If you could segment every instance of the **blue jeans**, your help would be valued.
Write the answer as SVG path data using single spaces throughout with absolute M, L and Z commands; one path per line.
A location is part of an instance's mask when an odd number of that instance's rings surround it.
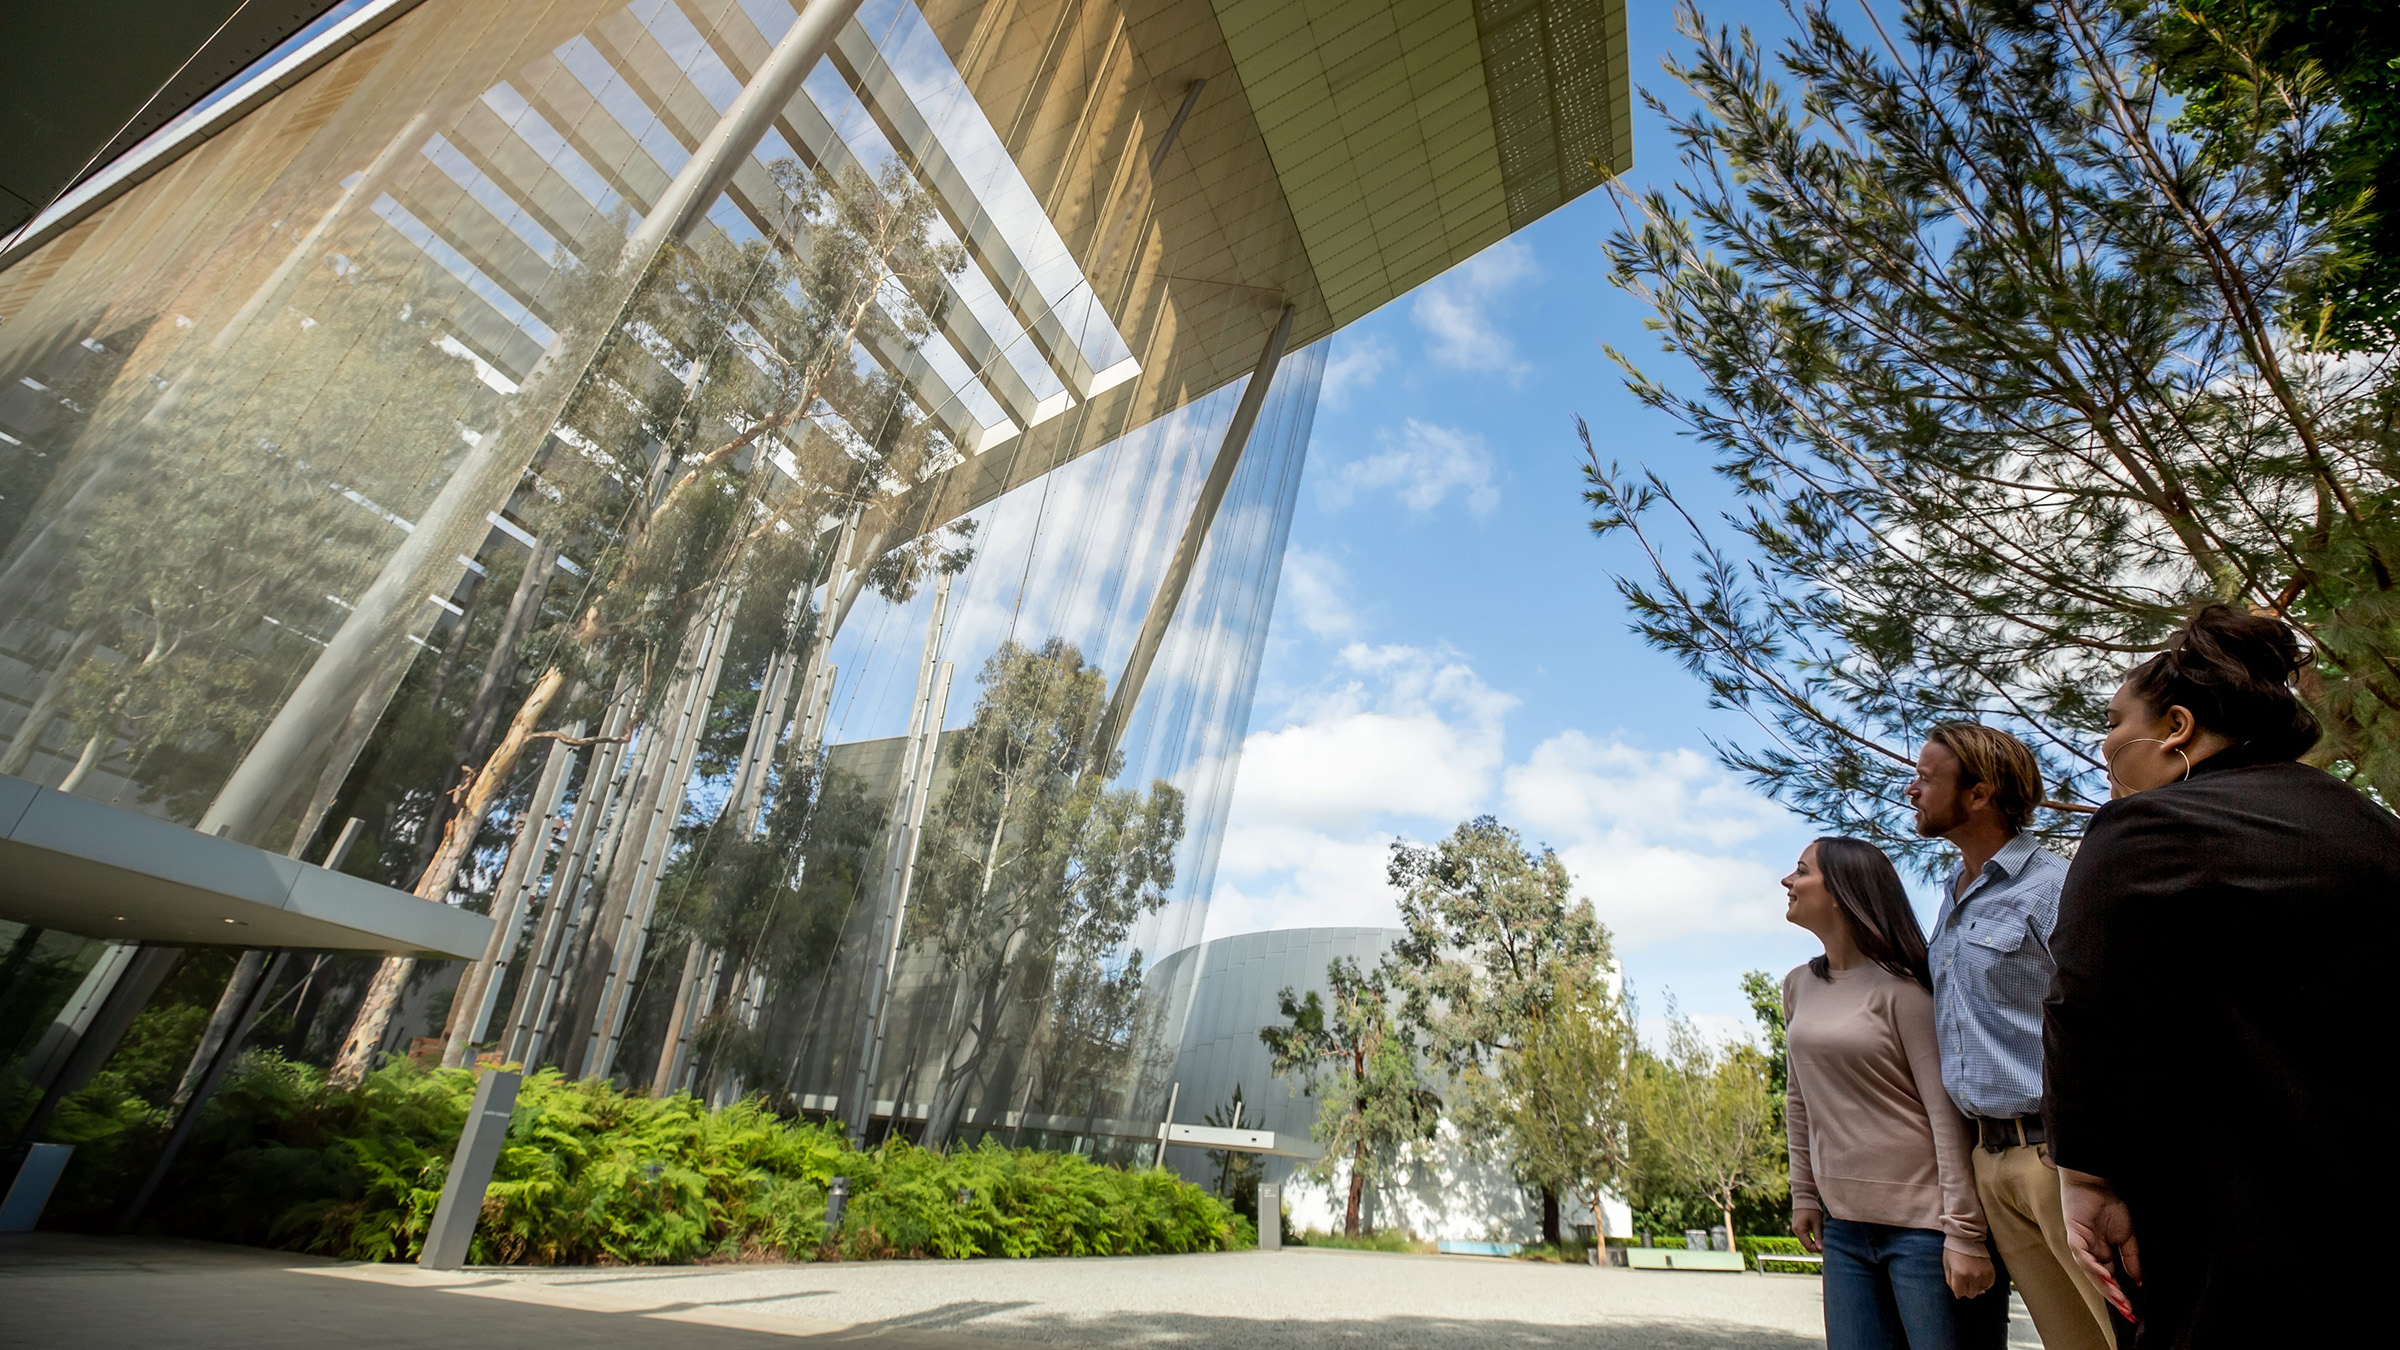
M 1944 1275 L 1942 1232 L 1844 1220 L 1827 1216 L 1823 1228 L 1823 1291 L 1828 1350 L 1969 1350 L 1985 1338 L 1971 1335 L 1961 1321 L 1969 1306 L 1952 1295 Z

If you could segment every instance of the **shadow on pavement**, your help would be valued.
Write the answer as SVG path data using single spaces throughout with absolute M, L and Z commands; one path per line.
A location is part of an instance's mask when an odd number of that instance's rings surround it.
M 988 1305 L 967 1302 L 871 1325 L 895 1330 L 940 1327 L 981 1341 L 984 1334 L 1017 1342 L 1066 1347 L 1107 1347 L 1133 1345 L 1251 1350 L 1264 1346 L 1372 1345 L 1379 1350 L 1462 1350 L 1466 1347 L 1576 1347 L 1581 1350 L 1778 1350 L 1788 1347 L 1823 1347 L 1823 1340 L 1733 1323 L 1663 1322 L 1628 1320 L 1567 1325 L 1482 1318 L 1443 1319 L 1414 1316 L 1378 1316 L 1306 1321 L 1271 1321 L 1255 1318 L 1164 1313 L 1060 1315 L 1019 1313 L 998 1323 L 979 1323 Z
M 0 1347 L 156 1346 L 195 1350 L 303 1350 L 435 1346 L 450 1350 L 533 1350 L 558 1344 L 607 1350 L 762 1350 L 801 1342 L 870 1341 L 881 1350 L 949 1350 L 984 1345 L 1226 1347 L 1372 1345 L 1377 1350 L 1573 1346 L 1581 1350 L 1763 1350 L 1822 1345 L 1819 1339 L 1730 1323 L 1622 1319 L 1564 1326 L 1504 1319 L 1379 1316 L 1301 1321 L 1159 1312 L 1051 1312 L 1024 1300 L 964 1300 L 841 1329 L 806 1319 L 810 1299 L 794 1294 L 695 1302 L 638 1298 L 639 1279 L 616 1284 L 616 1308 L 568 1306 L 585 1297 L 572 1288 L 461 1273 L 436 1286 L 410 1267 L 361 1268 L 318 1258 L 199 1244 L 115 1241 L 44 1234 L 0 1241 Z

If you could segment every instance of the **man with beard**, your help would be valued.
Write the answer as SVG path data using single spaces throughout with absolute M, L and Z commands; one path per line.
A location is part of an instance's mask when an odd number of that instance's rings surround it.
M 1962 855 L 1927 935 L 1944 1087 L 1975 1131 L 1974 1171 L 1993 1247 L 2016 1285 L 2047 1350 L 2107 1350 L 2113 1342 L 2106 1304 L 2071 1255 L 2056 1169 L 2049 1159 L 2040 1115 L 2043 1089 L 2042 1012 L 2054 967 L 2048 946 L 2069 864 L 2025 833 L 2044 794 L 2040 771 L 2032 751 L 2013 735 L 1973 723 L 1949 723 L 1930 731 L 1908 791 L 1919 835 L 1949 841 Z

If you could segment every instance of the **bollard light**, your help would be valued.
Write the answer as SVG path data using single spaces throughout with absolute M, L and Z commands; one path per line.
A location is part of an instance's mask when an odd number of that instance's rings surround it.
M 827 1236 L 830 1241 L 839 1231 L 849 1195 L 849 1178 L 837 1176 L 831 1179 L 827 1198 L 826 1219 Z

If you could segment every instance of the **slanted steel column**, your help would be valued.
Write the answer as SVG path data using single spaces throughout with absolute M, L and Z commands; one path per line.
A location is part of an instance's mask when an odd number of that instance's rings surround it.
M 480 1077 L 418 1264 L 427 1269 L 457 1269 L 467 1259 L 488 1185 L 502 1147 L 519 1090 L 520 1076 L 516 1073 L 488 1068 Z
M 659 201 L 630 236 L 623 255 L 624 264 L 646 269 L 650 260 L 669 240 L 686 234 L 724 190 L 818 61 L 827 53 L 842 28 L 860 8 L 861 0 L 805 0 L 796 20 L 675 178 Z
M 276 953 L 271 963 L 241 993 L 236 1015 L 227 1035 L 209 1053 L 203 1071 L 187 1099 L 180 1102 L 174 1125 L 162 1150 L 120 1222 L 119 1235 L 130 1232 L 137 1225 L 175 1161 L 197 1121 L 241 1047 L 268 994 L 291 959 L 289 951 Z
M 881 1067 L 887 1032 L 890 996 L 920 844 L 933 775 L 938 764 L 940 736 L 953 675 L 953 664 L 942 662 L 915 755 L 916 773 L 908 795 L 908 809 L 899 847 L 899 868 L 888 920 L 889 938 L 882 953 L 879 981 L 880 995 L 873 1008 L 871 1044 L 864 1065 L 870 1095 Z M 863 1129 L 854 1124 L 854 1133 Z
M 930 705 L 942 669 L 937 661 L 951 580 L 947 573 L 937 579 L 908 725 L 908 737 L 889 823 L 890 837 L 879 885 L 883 893 L 867 948 L 871 961 L 861 1012 L 862 1020 L 852 1066 L 852 1090 L 840 1102 L 854 1142 L 863 1140 L 872 1112 L 871 1061 L 879 1045 L 893 952 L 897 945 L 901 879 L 916 788 L 925 747 Z
M 1095 739 L 1094 764 L 1104 765 L 1117 749 L 1159 649 L 1267 396 L 1289 337 L 1296 307 L 1286 304 L 1247 383 L 1176 550 L 1158 586 L 1139 635 Z

